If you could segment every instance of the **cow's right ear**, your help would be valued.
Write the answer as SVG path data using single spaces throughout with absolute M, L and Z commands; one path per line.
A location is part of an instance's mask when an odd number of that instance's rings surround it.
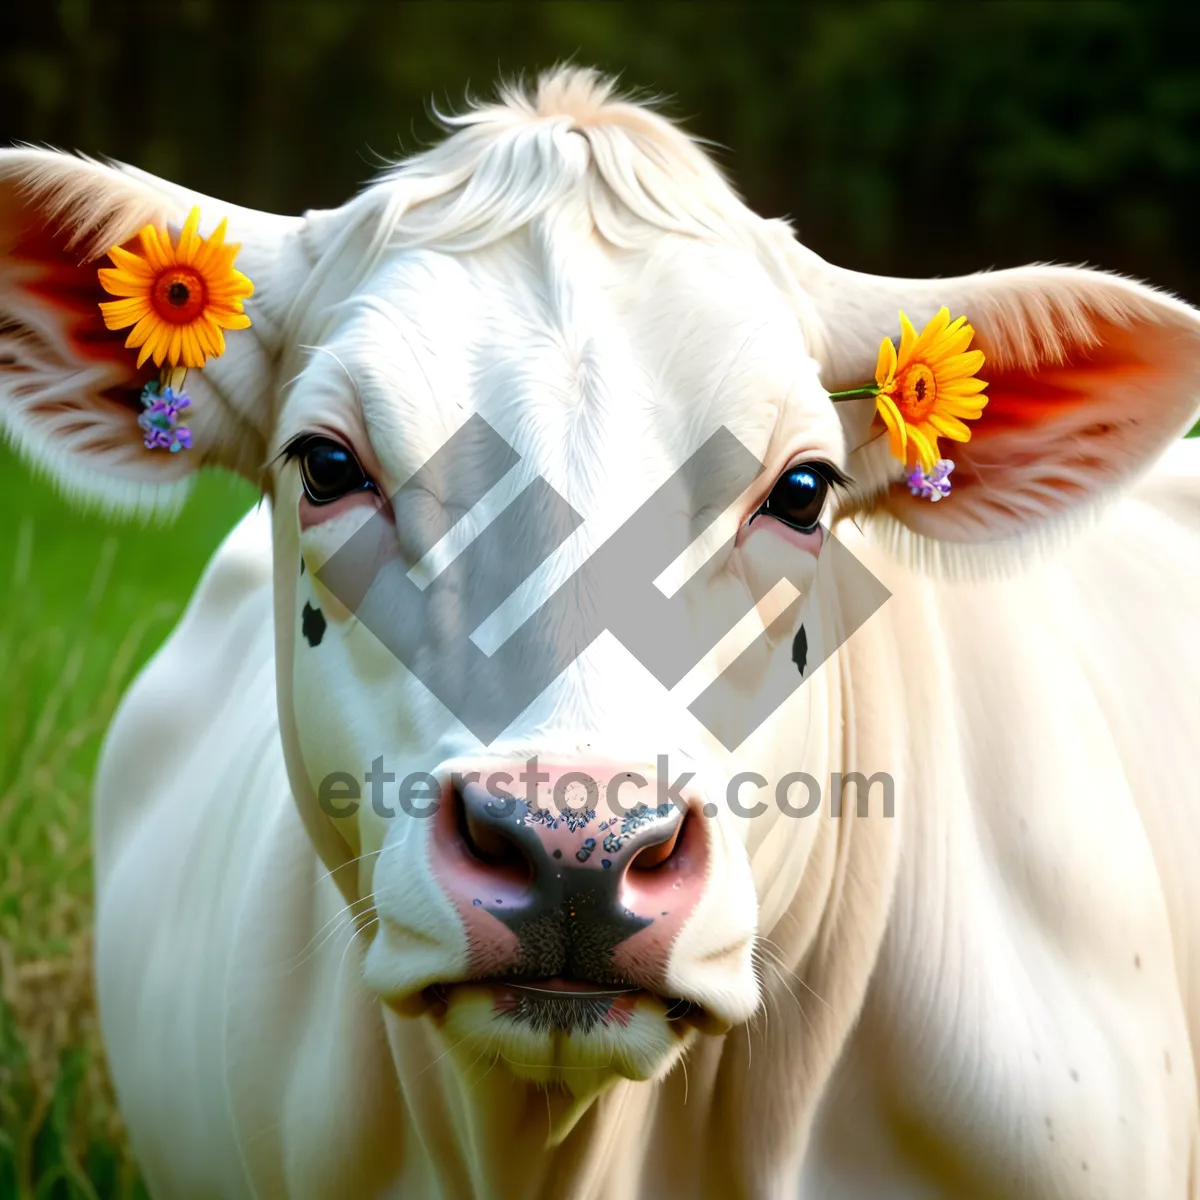
M 119 511 L 171 510 L 183 499 L 195 469 L 208 463 L 227 467 L 258 483 L 268 437 L 274 370 L 283 320 L 311 265 L 302 243 L 304 220 L 256 212 L 214 200 L 137 171 L 51 151 L 0 149 L 0 429 L 28 461 L 48 474 L 65 492 Z M 106 330 L 98 304 L 110 298 L 99 285 L 98 268 L 110 265 L 105 254 L 115 244 L 136 250 L 136 235 L 147 223 L 167 227 L 175 237 L 192 206 L 199 206 L 202 235 L 228 219 L 228 241 L 242 244 L 236 266 L 253 281 L 255 291 L 244 307 L 252 327 L 226 335 L 226 353 L 187 375 L 186 389 L 193 403 L 187 414 L 194 448 L 178 453 L 145 449 L 137 421 L 142 387 L 157 374 L 151 362 L 139 371 L 136 351 L 124 348 L 128 332 Z
M 915 497 L 903 481 L 905 466 L 894 457 L 872 398 L 838 405 L 850 452 L 847 459 L 875 533 L 924 569 L 993 569 L 1072 532 L 1137 482 L 1195 421 L 1200 410 L 1200 311 L 1165 293 L 1121 277 L 1082 268 L 1036 265 L 952 278 L 908 279 L 866 275 L 831 265 L 789 237 L 784 252 L 813 312 L 814 347 L 822 384 L 831 394 L 873 381 L 882 338 L 897 336 L 901 310 L 920 328 L 943 307 L 966 318 L 975 333 L 972 348 L 982 351 L 987 404 L 978 418 L 967 417 L 969 440 L 961 443 L 942 431 L 939 451 L 954 462 L 951 494 L 943 503 Z M 961 424 L 942 412 L 943 429 Z

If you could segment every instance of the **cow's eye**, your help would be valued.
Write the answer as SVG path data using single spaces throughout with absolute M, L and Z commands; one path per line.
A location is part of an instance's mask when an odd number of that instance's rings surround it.
M 347 447 L 329 438 L 311 437 L 295 448 L 294 455 L 298 458 L 303 485 L 309 500 L 315 504 L 330 503 L 352 492 L 368 489 L 374 490 L 375 486 L 366 475 L 355 456 Z
M 834 472 L 826 463 L 804 463 L 790 467 L 779 479 L 774 488 L 756 515 L 770 516 L 799 531 L 810 532 L 816 528 L 824 508 Z

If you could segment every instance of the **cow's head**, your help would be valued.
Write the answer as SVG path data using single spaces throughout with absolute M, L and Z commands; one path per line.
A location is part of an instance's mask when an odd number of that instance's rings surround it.
M 665 1072 L 691 1037 L 749 1020 L 760 1003 L 759 937 L 786 966 L 869 962 L 886 906 L 887 857 L 854 858 L 861 841 L 838 833 L 826 803 L 807 821 L 781 813 L 775 787 L 790 771 L 891 770 L 892 763 L 847 760 L 852 707 L 883 713 L 903 695 L 845 697 L 833 659 L 740 741 L 721 725 L 806 664 L 835 648 L 818 622 L 799 642 L 797 593 L 814 581 L 827 530 L 850 516 L 912 570 L 937 571 L 1058 526 L 1144 469 L 1191 420 L 1200 346 L 1190 309 L 1142 286 L 1093 272 L 1041 267 L 932 282 L 875 278 L 833 268 L 742 205 L 694 143 L 650 111 L 614 100 L 593 75 L 570 71 L 545 80 L 536 94 L 472 112 L 444 144 L 400 166 L 342 209 L 291 219 L 238 209 L 135 172 L 41 151 L 8 151 L 0 161 L 0 423 L 21 451 L 71 492 L 126 511 L 175 505 L 201 464 L 236 470 L 262 488 L 273 505 L 279 717 L 295 797 L 314 843 L 351 904 L 371 911 L 364 977 L 386 1003 L 395 1042 L 409 1019 L 430 1019 L 464 1062 L 504 1060 L 516 1075 L 586 1095 L 618 1074 L 641 1079 Z M 227 353 L 190 377 L 195 449 L 175 456 L 143 450 L 135 420 L 141 375 L 98 317 L 97 257 L 151 220 L 176 226 L 194 203 L 209 227 L 226 216 L 255 289 L 252 330 L 229 338 Z M 899 307 L 920 322 L 944 304 L 970 318 L 987 355 L 991 402 L 958 460 L 953 497 L 935 506 L 911 498 L 867 404 L 833 405 L 828 392 L 870 379 L 880 338 L 896 332 Z M 702 724 L 686 705 L 731 663 L 719 701 Z M 625 523 L 666 484 L 652 522 Z M 848 989 L 835 1019 L 851 1022 L 862 989 Z M 874 913 L 845 935 L 855 904 Z

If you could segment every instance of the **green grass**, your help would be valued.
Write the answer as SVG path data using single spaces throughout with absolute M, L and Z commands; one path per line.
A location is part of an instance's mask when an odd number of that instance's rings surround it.
M 127 684 L 174 625 L 214 547 L 256 498 L 249 486 L 224 476 L 206 475 L 176 523 L 145 528 L 76 512 L 7 451 L 0 447 L 0 789 L 0 1200 L 95 1200 L 145 1196 L 128 1154 L 103 1063 L 91 988 L 90 786 L 101 737 Z

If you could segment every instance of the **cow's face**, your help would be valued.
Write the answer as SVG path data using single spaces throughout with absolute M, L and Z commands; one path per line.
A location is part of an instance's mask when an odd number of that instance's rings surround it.
M 581 1087 L 610 1072 L 643 1079 L 667 1067 L 697 1028 L 726 1028 L 755 1011 L 756 896 L 745 844 L 752 824 L 726 804 L 731 776 L 747 767 L 774 781 L 803 753 L 806 725 L 803 691 L 732 756 L 685 706 L 757 635 L 762 641 L 738 668 L 734 704 L 740 709 L 774 671 L 796 677 L 795 620 L 773 623 L 814 570 L 843 466 L 843 435 L 791 306 L 747 250 L 664 233 L 635 250 L 611 247 L 556 210 L 478 252 L 454 254 L 426 247 L 386 253 L 336 313 L 287 392 L 273 443 L 279 654 L 291 668 L 280 700 L 307 783 L 358 858 L 358 889 L 375 907 L 366 979 L 398 1014 L 430 1016 L 469 1060 L 503 1058 L 519 1075 Z M 676 559 L 665 590 L 692 579 L 670 622 L 688 679 L 665 687 L 639 658 L 627 622 L 645 620 L 655 577 Z M 799 873 L 811 822 L 791 822 Z M 643 557 L 665 537 L 673 547 L 647 575 Z M 665 483 L 669 502 L 626 524 Z M 705 470 L 675 474 L 709 442 Z M 624 524 L 628 551 L 600 548 Z M 752 809 L 768 809 L 746 788 L 734 798 Z M 334 572 L 340 552 L 354 569 Z
M 853 508 L 865 534 L 917 573 L 1010 569 L 1028 531 L 1070 531 L 1072 511 L 1122 487 L 1192 421 L 1200 355 L 1192 310 L 1144 287 L 1085 271 L 1036 268 L 933 282 L 875 278 L 833 268 L 742 207 L 697 148 L 657 115 L 619 101 L 589 73 L 552 74 L 534 96 L 472 113 L 455 136 L 337 211 L 290 219 L 241 210 L 147 177 L 42 151 L 0 151 L 0 428 L 67 489 L 124 510 L 171 505 L 198 464 L 219 464 L 259 484 L 274 504 L 280 732 L 298 807 L 314 845 L 363 923 L 366 979 L 387 1005 L 393 1034 L 431 1020 L 455 1053 L 586 1094 L 618 1074 L 642 1078 L 665 1070 L 692 1032 L 745 1020 L 756 1008 L 755 935 L 795 929 L 785 965 L 836 974 L 848 955 L 862 965 L 828 1019 L 852 1022 L 887 908 L 886 884 L 829 821 L 784 819 L 778 786 L 789 772 L 884 767 L 841 759 L 865 724 L 899 728 L 906 680 L 888 679 L 885 647 L 877 647 L 882 688 L 843 691 L 840 655 L 772 711 L 760 702 L 834 647 L 822 623 L 797 640 L 796 590 L 822 593 L 822 530 Z M 255 289 L 251 328 L 188 380 L 193 450 L 174 455 L 144 450 L 136 421 L 145 375 L 98 315 L 97 258 L 149 222 L 177 226 L 195 203 L 206 233 L 225 215 Z M 826 391 L 863 384 L 902 307 L 919 326 L 944 304 L 970 317 L 988 359 L 989 406 L 957 458 L 952 498 L 936 505 L 909 496 L 869 403 L 833 406 Z M 739 737 L 737 716 L 751 708 L 766 719 Z M 805 890 L 819 840 L 824 884 Z M 627 520 L 656 495 L 653 519 Z M 875 896 L 870 922 L 853 905 Z

